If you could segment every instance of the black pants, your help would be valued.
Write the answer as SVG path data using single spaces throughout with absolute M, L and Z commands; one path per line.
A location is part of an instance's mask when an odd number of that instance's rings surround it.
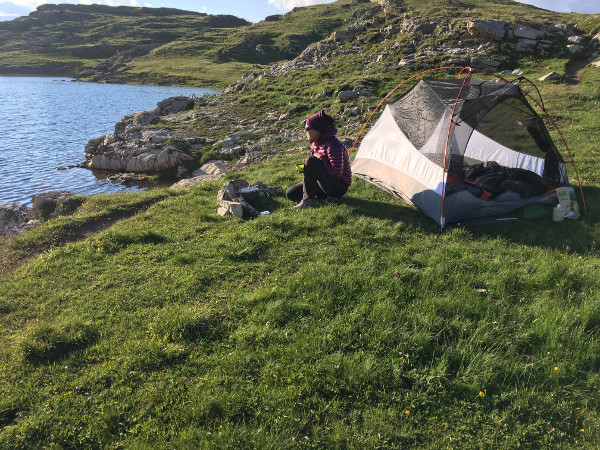
M 328 195 L 334 197 L 340 197 L 347 192 L 348 186 L 342 181 L 329 176 L 322 161 L 318 157 L 310 156 L 305 160 L 304 175 L 304 181 L 289 188 L 286 192 L 287 198 L 292 201 L 299 202 L 303 199 L 317 197 L 323 199 L 327 198 Z

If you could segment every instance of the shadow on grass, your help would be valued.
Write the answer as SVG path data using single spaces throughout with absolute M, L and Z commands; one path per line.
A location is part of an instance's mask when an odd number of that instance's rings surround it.
M 348 196 L 343 200 L 346 205 L 352 209 L 352 213 L 356 215 L 360 215 L 376 219 L 384 220 L 401 221 L 409 225 L 429 231 L 433 233 L 439 233 L 439 226 L 433 221 L 426 216 L 419 210 L 407 204 L 396 204 L 377 201 L 372 201 L 365 199 Z
M 576 192 L 582 214 L 580 218 L 575 220 L 566 219 L 562 222 L 558 223 L 552 221 L 551 217 L 544 217 L 536 219 L 522 219 L 500 223 L 493 223 L 463 227 L 470 231 L 474 237 L 481 239 L 505 239 L 519 244 L 549 248 L 567 252 L 584 253 L 595 252 L 600 240 L 597 229 L 600 222 L 600 209 L 595 207 L 600 201 L 600 189 L 588 186 L 583 189 L 585 201 L 587 208 L 587 214 L 583 213 L 583 204 L 578 188 Z M 388 203 L 347 196 L 343 202 L 353 210 L 353 214 L 365 216 L 383 220 L 390 220 L 401 221 L 411 226 L 436 235 L 440 232 L 438 225 L 419 210 L 408 205 Z
M 476 238 L 501 238 L 525 245 L 542 247 L 564 251 L 568 253 L 583 253 L 596 252 L 596 247 L 600 238 L 597 226 L 600 222 L 600 211 L 596 206 L 600 200 L 600 189 L 593 187 L 584 187 L 583 191 L 587 208 L 587 213 L 583 212 L 583 204 L 580 193 L 576 187 L 576 192 L 580 208 L 582 212 L 580 219 L 566 219 L 562 222 L 553 222 L 550 216 L 537 219 L 524 219 L 498 224 L 479 225 L 468 228 Z

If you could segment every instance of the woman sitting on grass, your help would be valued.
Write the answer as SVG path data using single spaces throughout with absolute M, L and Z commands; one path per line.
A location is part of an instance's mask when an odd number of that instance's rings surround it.
M 286 192 L 287 198 L 298 203 L 294 208 L 309 208 L 318 206 L 320 200 L 341 201 L 341 197 L 346 193 L 352 181 L 352 175 L 348 151 L 344 145 L 337 137 L 338 130 L 333 119 L 322 110 L 307 118 L 305 124 L 306 135 L 311 145 L 311 155 L 304 161 L 304 181 L 289 188 Z

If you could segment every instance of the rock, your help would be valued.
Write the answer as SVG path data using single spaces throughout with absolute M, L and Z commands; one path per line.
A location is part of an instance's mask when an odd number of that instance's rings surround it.
M 581 50 L 581 49 L 580 45 L 574 44 L 570 44 L 572 45 L 567 45 L 567 49 L 570 53 L 575 54 L 580 52 Z
M 506 34 L 508 26 L 506 22 L 501 21 L 479 20 L 466 21 L 466 30 L 473 36 L 483 39 L 502 40 Z
M 516 69 L 512 71 L 505 71 L 500 74 L 501 77 L 514 76 L 519 76 L 523 75 L 524 72 L 523 71 L 519 69 Z
M 255 182 L 250 186 L 247 181 L 242 179 L 238 179 L 225 183 L 219 191 L 217 195 L 217 213 L 223 216 L 230 215 L 240 218 L 257 217 L 259 213 L 250 203 L 254 200 L 242 201 L 240 193 L 241 189 L 250 187 L 257 188 L 256 199 L 266 196 L 275 196 L 284 195 L 284 190 L 280 187 L 271 187 L 259 181 Z
M 116 148 L 109 148 L 105 153 L 93 157 L 88 161 L 87 168 L 92 169 L 125 172 L 154 173 L 174 170 L 181 165 L 185 165 L 185 162 L 196 159 L 190 155 L 180 152 L 167 149 L 144 146 L 140 147 L 130 144 Z
M 108 136 L 98 136 L 100 137 L 93 138 L 89 140 L 85 147 L 84 154 L 84 155 L 88 156 L 92 156 L 95 155 L 99 147 L 99 146 L 103 144 L 107 137 Z
M 471 59 L 471 66 L 476 69 L 488 71 L 492 72 L 498 69 L 501 64 L 501 62 L 484 58 L 479 56 L 473 56 Z
M 534 40 L 542 39 L 545 35 L 545 32 L 530 27 L 522 26 L 514 28 L 514 34 L 515 38 L 518 38 Z
M 563 77 L 561 75 L 554 71 L 553 71 L 538 79 L 540 81 L 546 81 L 559 80 Z
M 344 113 L 351 117 L 356 117 L 361 115 L 362 113 L 361 109 L 357 106 L 352 106 L 354 107 L 346 107 Z
M 241 180 L 235 180 L 224 184 L 217 194 L 217 213 L 222 216 L 231 215 L 242 219 L 244 215 L 244 208 L 240 201 L 240 197 L 239 190 L 249 186 L 248 181 L 240 179 Z
M 234 202 L 225 200 L 218 203 L 217 209 L 217 213 L 222 216 L 226 216 L 228 215 L 242 219 L 244 215 L 244 208 L 242 204 L 238 202 Z
M 258 151 L 249 151 L 241 158 L 236 162 L 234 166 L 236 170 L 240 170 L 258 162 L 266 159 L 268 157 L 262 154 Z
M 13 203 L 1 204 L 0 207 L 0 237 L 7 237 L 16 235 L 25 230 L 30 222 L 31 215 L 30 208 L 20 204 L 12 202 Z
M 581 43 L 583 39 L 581 36 L 572 36 L 568 38 L 568 41 L 573 44 L 577 44 L 577 45 L 581 44 Z
M 166 99 L 158 103 L 154 110 L 141 111 L 124 117 L 116 124 L 114 134 L 93 138 L 88 141 L 84 153 L 87 161 L 80 166 L 91 169 L 106 170 L 118 172 L 129 172 L 144 173 L 177 172 L 181 166 L 185 167 L 185 163 L 195 159 L 193 156 L 170 145 L 169 141 L 175 137 L 168 128 L 146 128 L 161 118 L 167 122 L 193 107 L 197 97 L 176 96 Z
M 221 147 L 222 151 L 226 151 L 230 150 L 235 147 L 236 147 L 239 139 L 239 135 L 234 135 L 224 138 L 224 139 L 217 142 L 216 145 Z
M 210 175 L 216 175 L 220 176 L 225 175 L 227 171 L 229 166 L 229 162 L 222 160 L 210 160 L 191 175 L 196 176 L 205 174 Z
M 135 113 L 124 117 L 115 125 L 115 129 L 114 134 L 117 135 L 123 134 L 127 129 L 131 130 L 132 126 L 135 129 L 140 129 L 140 128 L 151 124 L 154 120 L 158 118 L 158 115 L 153 111 L 148 110 Z
M 520 52 L 526 52 L 533 53 L 538 42 L 537 40 L 522 38 L 517 41 L 515 45 L 515 51 Z
M 216 175 L 200 174 L 191 178 L 183 179 L 172 185 L 171 188 L 176 189 L 187 189 L 192 188 L 202 183 L 214 181 L 218 180 L 222 175 Z
M 64 213 L 63 208 L 68 198 L 73 196 L 73 193 L 66 191 L 51 191 L 32 195 L 32 205 L 31 216 L 36 219 L 41 219 L 45 220 L 58 217 Z
M 333 39 L 337 41 L 339 41 L 352 42 L 355 38 L 356 35 L 354 30 L 338 30 L 333 33 Z
M 340 91 L 338 94 L 339 101 L 342 103 L 346 103 L 349 101 L 356 99 L 358 95 L 355 91 L 351 90 L 343 90 L 345 91 Z
M 400 25 L 403 32 L 413 34 L 417 33 L 428 34 L 432 33 L 436 28 L 438 24 L 437 22 L 425 22 L 419 19 L 415 19 L 405 18 Z
M 155 111 L 156 114 L 161 116 L 164 115 L 173 114 L 191 109 L 194 105 L 195 101 L 195 96 L 176 96 L 165 99 L 159 102 Z

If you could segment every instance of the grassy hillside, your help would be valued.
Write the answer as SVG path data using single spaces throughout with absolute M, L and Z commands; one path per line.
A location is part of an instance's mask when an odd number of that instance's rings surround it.
M 110 58 L 120 65 L 148 54 L 152 50 L 181 38 L 193 35 L 198 42 L 209 46 L 216 39 L 220 42 L 225 38 L 228 30 L 247 25 L 247 21 L 231 16 L 216 16 L 165 8 L 145 8 L 74 5 L 66 4 L 59 5 L 45 4 L 27 16 L 0 24 L 0 74 L 48 74 L 54 72 L 71 76 L 92 69 L 99 63 Z M 124 70 L 118 65 L 115 70 Z M 188 83 L 195 81 L 192 76 Z
M 600 444 L 600 288 L 598 278 L 600 174 L 597 107 L 600 96 L 600 69 L 588 65 L 578 79 L 537 84 L 548 109 L 557 119 L 577 161 L 589 214 L 577 220 L 554 224 L 550 218 L 443 231 L 420 212 L 357 178 L 342 204 L 298 211 L 283 198 L 267 198 L 260 207 L 272 213 L 247 222 L 216 215 L 216 195 L 224 180 L 185 190 L 161 190 L 80 198 L 83 205 L 79 214 L 50 221 L 0 245 L 0 447 L 255 448 L 597 448 Z M 365 118 L 386 92 L 420 67 L 445 61 L 439 55 L 418 61 L 418 67 L 394 67 L 406 47 L 432 48 L 451 35 L 381 34 L 378 28 L 401 23 L 403 16 L 366 30 L 360 42 L 332 44 L 323 67 L 291 69 L 282 76 L 259 72 L 197 110 L 198 124 L 180 124 L 188 133 L 216 139 L 251 128 L 253 119 L 271 130 L 264 144 L 272 159 L 230 176 L 285 187 L 300 180 L 292 164 L 304 155 L 290 149 L 307 143 L 282 141 L 286 132 L 298 128 L 302 118 L 321 106 L 340 119 L 342 138 L 354 138 Z M 520 68 L 531 81 L 552 70 L 563 71 L 571 59 L 563 53 L 546 59 L 534 54 L 505 59 L 506 69 Z M 559 23 L 577 21 L 586 33 L 594 33 L 600 24 L 598 17 L 554 14 L 508 2 L 496 2 L 525 21 L 543 14 Z M 333 93 L 347 85 L 371 91 L 351 104 L 341 104 Z M 446 21 L 453 25 L 466 17 L 453 13 Z M 246 130 L 243 139 L 258 140 L 264 137 Z M 404 8 L 424 6 L 406 1 Z
M 216 16 L 165 8 L 108 7 L 96 5 L 43 5 L 28 16 L 0 24 L 0 74 L 47 74 L 76 75 L 83 80 L 132 83 L 194 85 L 225 87 L 249 70 L 296 56 L 309 44 L 327 37 L 333 31 L 346 25 L 353 15 L 375 6 L 364 1 L 346 0 L 332 5 L 321 5 L 297 9 L 280 16 L 273 16 L 255 25 L 233 16 Z

